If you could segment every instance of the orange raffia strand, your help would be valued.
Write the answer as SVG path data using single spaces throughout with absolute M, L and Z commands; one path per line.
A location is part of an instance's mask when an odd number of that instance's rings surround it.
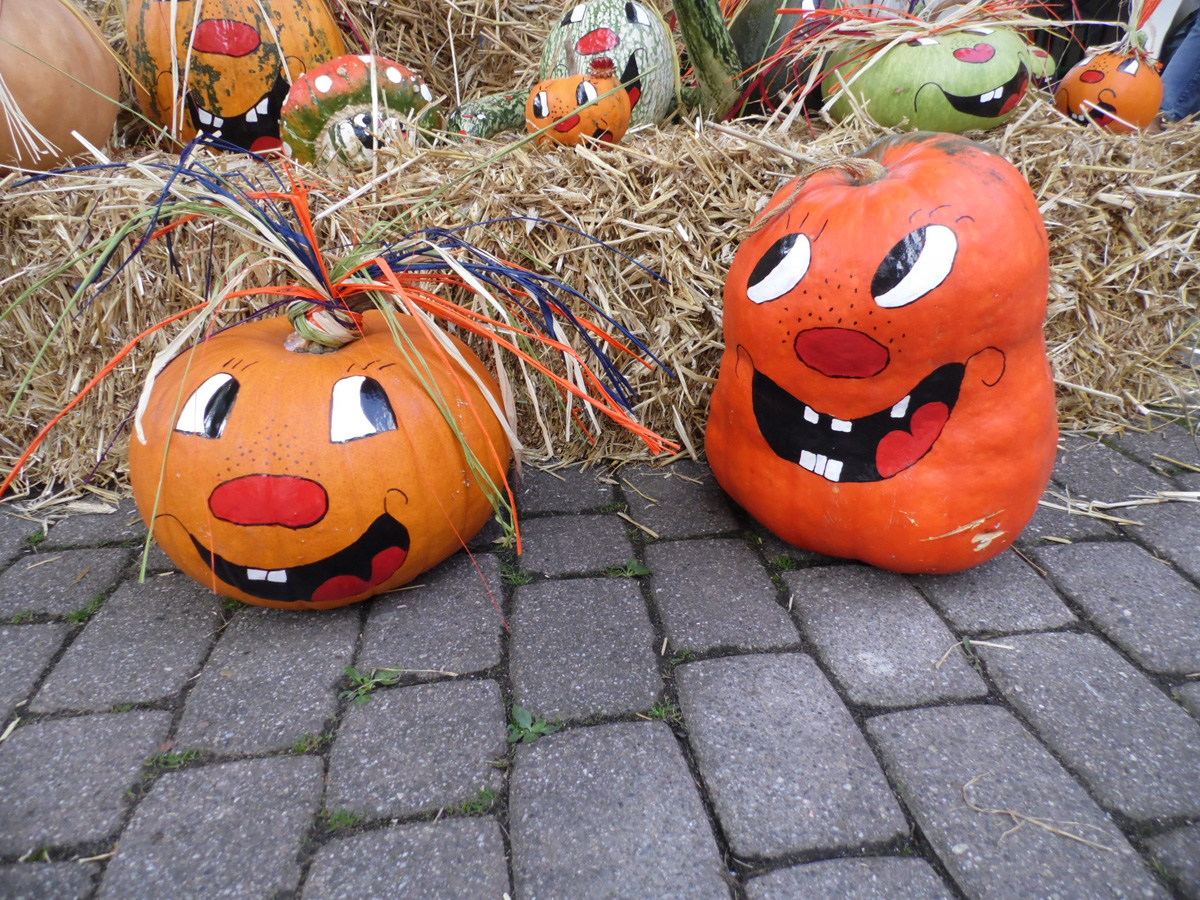
M 35 451 L 43 442 L 55 425 L 69 414 L 103 378 L 107 376 L 144 338 L 173 322 L 204 308 L 208 304 L 200 304 L 171 316 L 143 331 L 124 346 L 79 392 L 37 435 L 19 459 L 0 487 L 0 498 L 6 492 Z
M 201 214 L 197 213 L 191 213 L 181 217 L 173 223 L 163 226 L 152 234 L 148 240 L 155 240 L 183 225 L 193 220 L 201 218 Z

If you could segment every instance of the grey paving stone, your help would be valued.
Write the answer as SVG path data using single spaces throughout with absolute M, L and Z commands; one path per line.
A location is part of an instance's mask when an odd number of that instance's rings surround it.
M 298 853 L 318 807 L 322 784 L 322 761 L 313 757 L 283 757 L 226 763 L 164 774 L 145 798 L 121 836 L 118 852 L 106 871 L 98 897 L 108 900 L 230 900 L 234 898 L 269 898 L 296 888 L 300 874 Z
M 1185 466 L 1200 467 L 1200 436 L 1189 431 L 1179 423 L 1164 422 L 1155 424 L 1155 430 L 1148 432 L 1129 430 L 1122 435 L 1107 436 L 1104 440 L 1151 468 L 1158 468 L 1173 476 L 1189 472 Z
M 148 579 L 143 585 L 130 581 L 122 585 L 96 614 L 49 675 L 31 704 L 34 711 L 51 711 L 61 709 L 100 710 L 124 703 L 153 702 L 177 693 L 197 671 L 214 638 L 221 621 L 219 600 L 201 585 L 178 573 Z
M 705 782 L 733 853 L 739 857 L 772 857 L 792 853 L 855 849 L 890 841 L 908 832 L 905 819 L 870 749 L 844 706 L 811 658 L 797 653 L 728 657 L 679 666 L 676 675 L 684 720 Z
M 1200 682 L 1191 682 L 1175 687 L 1172 693 L 1176 700 L 1196 718 L 1200 720 Z
M 1200 592 L 1167 565 L 1131 542 L 1105 542 L 1048 548 L 1038 551 L 1039 561 L 1067 594 L 1103 632 L 1146 669 L 1160 674 L 1188 674 L 1200 671 L 1200 640 L 1195 627 L 1200 618 Z
M 820 861 L 777 871 L 768 875 L 749 880 L 746 885 L 747 900 L 862 900 L 952 900 L 953 896 L 928 863 L 922 859 L 877 857 Z
M 914 577 L 913 582 L 957 631 L 975 635 L 984 635 L 1060 628 L 1078 621 L 1051 586 L 1015 552 L 1010 550 L 977 567 L 956 574 Z
M 317 853 L 302 893 L 303 900 L 365 900 L 369 898 L 435 898 L 439 900 L 499 900 L 510 890 L 504 843 L 497 823 L 491 818 L 460 818 L 392 827 L 330 842 Z
M 758 522 L 754 522 L 752 531 L 748 533 L 752 548 L 755 542 L 760 544 L 761 551 L 768 563 L 778 566 L 783 559 L 802 565 L 824 565 L 838 563 L 837 559 L 792 545 L 779 538 Z
M 671 731 L 661 723 L 618 723 L 560 732 L 517 749 L 510 791 L 509 817 L 513 858 L 514 897 L 523 900 L 641 900 L 670 897 L 692 900 L 730 900 L 720 855 L 695 784 Z
M 493 550 L 505 540 L 505 529 L 494 515 L 484 525 L 476 535 L 467 542 L 468 549 L 473 553 L 485 553 Z
M 1054 480 L 1064 485 L 1075 499 L 1113 502 L 1128 499 L 1140 493 L 1178 489 L 1170 480 L 1098 441 L 1084 437 L 1065 435 L 1060 438 L 1060 452 L 1054 471 Z M 1127 515 L 1129 510 L 1117 510 L 1118 515 Z
M 491 680 L 434 683 L 374 692 L 368 703 L 348 709 L 330 757 L 328 788 L 325 803 L 327 810 L 349 809 L 371 818 L 406 815 L 452 807 L 475 799 L 484 788 L 499 790 L 503 781 L 502 771 L 492 764 L 506 753 L 506 721 L 500 690 Z
M 26 518 L 0 506 L 0 568 L 25 550 L 29 546 L 28 541 L 43 530 L 40 523 Z
M 1032 726 L 1037 734 L 1077 772 L 1104 806 L 1140 823 L 1164 817 L 1200 816 L 1200 725 L 1114 650 L 1095 636 L 1063 633 L 1006 637 L 1002 642 L 1014 650 L 978 646 L 988 672 L 1006 698 Z
M 1174 882 L 1177 888 L 1187 900 L 1200 900 L 1200 823 L 1153 838 L 1147 842 L 1152 858 L 1164 868 Z
M 1016 545 L 1024 549 L 1033 549 L 1059 543 L 1103 539 L 1119 535 L 1117 528 L 1109 522 L 1091 515 L 1087 515 L 1068 504 L 1066 498 L 1074 495 L 1068 495 L 1066 488 L 1052 482 L 1048 487 L 1032 519 L 1017 538 Z
M 658 534 L 660 538 L 670 539 L 711 535 L 735 531 L 740 529 L 732 505 L 716 481 L 708 467 L 689 460 L 684 460 L 660 469 L 641 467 L 622 470 L 618 475 L 622 483 L 624 496 L 630 507 L 629 514 L 634 520 Z
M 515 703 L 552 721 L 636 712 L 648 708 L 661 696 L 663 685 L 657 669 L 654 634 L 639 587 L 633 580 L 620 577 L 544 582 L 518 587 L 514 593 L 510 667 Z
M 704 540 L 654 543 L 646 548 L 644 556 L 647 567 L 651 570 L 650 585 L 654 601 L 661 615 L 666 635 L 674 649 L 701 652 L 720 647 L 758 650 L 795 648 L 799 646 L 799 634 L 778 601 L 776 589 L 760 560 L 742 539 L 706 539 Z
M 576 466 L 548 469 L 539 469 L 528 465 L 523 468 L 516 493 L 518 510 L 521 514 L 576 513 L 600 509 L 614 502 L 616 479 L 604 467 L 592 467 L 585 470 Z
M 6 722 L 19 703 L 25 699 L 53 656 L 60 648 L 70 628 L 67 624 L 29 624 L 12 626 L 0 626 L 0 723 Z
M 143 762 L 156 754 L 168 733 L 170 713 L 154 711 L 90 716 L 35 722 L 16 729 L 0 746 L 0 842 L 0 856 L 17 855 L 46 846 L 77 844 L 105 839 L 117 830 L 129 802 L 126 791 L 137 782 Z
M 1170 559 L 1193 580 L 1200 581 L 1200 503 L 1188 502 L 1171 502 L 1137 507 L 1124 511 L 1128 517 L 1141 523 L 1137 526 L 1123 526 L 1126 533 L 1147 544 L 1160 555 Z
M 46 543 L 51 546 L 62 545 L 93 544 L 144 539 L 147 530 L 135 503 L 131 497 L 119 499 L 115 506 L 109 506 L 110 513 L 90 513 L 73 515 L 58 522 L 48 532 Z
M 77 862 L 61 862 L 57 863 L 19 863 L 0 867 L 0 896 L 8 900 L 84 900 L 92 893 L 94 877 L 99 868 L 94 864 L 81 864 Z
M 1118 830 L 1081 787 L 1010 713 L 998 706 L 972 705 L 901 711 L 869 719 L 866 728 L 875 741 L 891 779 L 951 877 L 970 900 L 1077 900 L 1101 896 L 1113 900 L 1167 900 L 1168 896 Z M 1011 810 L 1110 849 L 1100 849 L 1009 815 Z
M 858 564 L 791 571 L 783 574 L 802 630 L 852 702 L 876 707 L 907 706 L 944 700 L 967 699 L 985 696 L 988 689 L 959 648 L 953 648 L 958 640 L 904 577 Z
M 614 515 L 587 515 L 583 516 L 558 516 L 527 520 L 522 525 L 523 552 L 517 559 L 519 568 L 524 572 L 556 576 L 576 574 L 603 573 L 610 567 L 622 565 L 635 556 L 635 549 L 627 534 L 625 522 Z
M 303 736 L 321 734 L 327 720 L 337 713 L 338 699 L 336 686 L 352 659 L 359 628 L 359 611 L 352 607 L 317 613 L 248 607 L 237 612 L 225 630 L 189 697 L 175 739 L 178 748 L 200 748 L 224 754 L 252 754 L 287 748 Z
M 97 597 L 109 591 L 119 578 L 122 569 L 131 557 L 131 551 L 121 548 L 49 551 L 20 558 L 0 577 L 0 620 L 7 620 L 22 612 L 64 615 L 86 607 Z
M 498 606 L 503 603 L 503 582 L 498 559 L 492 555 L 475 555 L 474 562 L 465 554 L 457 554 L 419 578 L 420 588 L 393 592 L 379 597 L 371 606 L 357 665 L 361 668 L 399 667 L 431 678 L 443 673 L 465 674 L 490 668 L 500 663 L 504 619 Z

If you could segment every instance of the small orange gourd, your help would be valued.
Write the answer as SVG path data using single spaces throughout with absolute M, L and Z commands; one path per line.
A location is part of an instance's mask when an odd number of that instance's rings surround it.
M 1069 70 L 1060 83 L 1055 95 L 1056 108 L 1082 124 L 1090 121 L 1114 133 L 1128 133 L 1148 126 L 1157 118 L 1163 95 L 1163 86 L 1159 73 L 1149 61 L 1132 53 L 1105 52 L 1084 59 Z
M 535 133 L 550 125 L 554 126 L 538 135 L 536 142 L 542 146 L 557 144 L 574 146 L 584 142 L 585 138 L 613 143 L 619 142 L 628 130 L 631 116 L 631 102 L 627 91 L 621 87 L 611 59 L 601 58 L 592 61 L 589 73 L 538 82 L 530 94 L 526 106 L 526 126 L 529 133 Z

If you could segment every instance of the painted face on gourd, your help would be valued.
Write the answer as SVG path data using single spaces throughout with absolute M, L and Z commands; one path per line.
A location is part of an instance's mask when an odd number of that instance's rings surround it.
M 1010 119 L 1028 89 L 1032 64 L 1031 48 L 1020 35 L 1006 28 L 978 26 L 954 32 L 929 34 L 894 46 L 868 68 L 848 88 L 866 107 L 873 120 L 886 127 L 896 126 L 906 119 L 912 129 L 951 132 L 994 127 Z M 842 91 L 838 79 L 848 82 L 861 67 L 871 60 L 859 47 L 839 52 L 831 59 L 831 70 L 822 84 L 827 99 Z M 830 113 L 840 120 L 851 112 L 851 104 L 843 97 L 831 104 Z
M 1083 59 L 1065 75 L 1055 95 L 1055 107 L 1080 124 L 1091 122 L 1115 133 L 1125 133 L 1150 125 L 1158 114 L 1163 94 L 1161 77 L 1151 64 L 1137 57 L 1114 53 L 1103 53 Z
M 726 345 L 706 439 L 711 464 L 721 485 L 747 510 L 784 539 L 804 547 L 901 571 L 952 571 L 982 562 L 1008 545 L 1032 515 L 1052 467 L 1056 434 L 1052 385 L 1042 337 L 1048 270 L 1046 237 L 1032 192 L 1008 162 L 960 137 L 926 134 L 890 140 L 869 151 L 888 171 L 861 183 L 839 170 L 816 173 L 799 190 L 788 184 L 770 201 L 760 228 L 741 244 L 726 282 L 724 322 Z
M 459 549 L 490 517 L 493 509 L 467 465 L 461 445 L 391 335 L 379 312 L 366 315 L 363 338 L 331 354 L 293 353 L 282 346 L 292 327 L 286 318 L 246 323 L 220 333 L 169 364 L 158 377 L 144 419 L 146 440 L 130 439 L 130 470 L 136 501 L 161 547 L 185 573 L 218 592 L 257 605 L 309 609 L 338 607 L 404 584 Z M 498 485 L 508 465 L 508 442 L 479 387 L 461 366 L 438 368 L 442 355 L 418 328 L 402 326 L 434 371 L 425 376 L 439 386 L 464 438 Z M 458 344 L 472 368 L 498 393 L 494 380 L 470 350 Z
M 179 137 L 188 141 L 198 132 L 212 133 L 237 146 L 260 152 L 280 148 L 279 117 L 292 80 L 313 65 L 346 54 L 344 40 L 322 0 L 296 0 L 290 3 L 261 3 L 256 0 L 202 0 L 198 15 L 195 0 L 130 0 L 126 22 L 133 72 L 148 91 L 138 90 L 141 106 L 153 120 L 169 127 L 174 114 L 173 67 L 181 80 L 188 75 L 182 98 L 184 107 Z M 177 25 L 172 32 L 172 15 Z
M 594 140 L 615 143 L 621 141 L 629 126 L 631 115 L 630 98 L 609 71 L 605 69 L 598 73 L 539 82 L 533 89 L 526 103 L 526 125 L 531 134 L 543 130 L 536 139 L 539 146 L 562 144 L 572 146 L 583 143 L 585 136 Z
M 588 70 L 590 61 L 599 58 L 612 59 L 618 81 L 625 85 L 631 102 L 631 124 L 636 125 L 661 121 L 675 100 L 675 81 L 678 63 L 673 40 L 660 14 L 641 3 L 622 0 L 588 0 L 571 8 L 551 30 L 547 38 L 538 76 L 539 81 L 565 77 Z M 571 71 L 571 59 L 575 60 L 576 71 Z

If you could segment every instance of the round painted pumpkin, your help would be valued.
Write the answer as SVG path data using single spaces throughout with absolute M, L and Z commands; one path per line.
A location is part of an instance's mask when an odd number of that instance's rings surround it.
M 534 140 L 541 146 L 559 144 L 573 146 L 583 143 L 586 138 L 613 143 L 619 142 L 628 130 L 631 116 L 631 105 L 629 95 L 616 78 L 611 62 L 605 60 L 606 65 L 593 62 L 592 72 L 586 75 L 540 81 L 530 93 L 526 106 L 526 126 L 529 133 L 535 133 L 551 125 Z
M 981 563 L 1007 548 L 1033 515 L 1051 474 L 1058 440 L 1053 385 L 1043 337 L 1049 270 L 1047 237 L 1035 197 L 1018 170 L 987 148 L 955 135 L 919 133 L 885 139 L 855 157 L 786 184 L 771 200 L 736 254 L 726 282 L 723 326 L 726 343 L 706 434 L 707 454 L 717 480 L 736 501 L 780 537 L 800 547 L 901 572 L 949 573 Z
M 34 138 L 34 147 L 14 137 L 14 126 L 5 110 L 5 104 L 0 104 L 0 164 L 40 170 L 55 168 L 86 149 L 71 133 L 76 131 L 97 148 L 106 145 L 116 120 L 120 87 L 118 64 L 106 42 L 85 14 L 67 0 L 3 0 L 0 4 L 0 82 L 6 86 L 9 97 L 22 116 L 52 147 Z
M 885 44 L 851 46 L 833 54 L 821 85 L 831 116 L 840 121 L 854 109 L 845 92 L 852 94 L 876 123 L 887 128 L 906 122 L 911 129 L 948 132 L 995 128 L 1012 117 L 1027 91 L 1032 67 L 1031 48 L 1020 34 L 1004 27 L 979 26 L 951 32 L 929 34 L 889 47 Z
M 1163 96 L 1163 87 L 1160 75 L 1151 63 L 1133 54 L 1108 52 L 1087 57 L 1069 70 L 1060 83 L 1055 95 L 1055 107 L 1081 125 L 1090 121 L 1114 133 L 1127 133 L 1149 126 L 1157 117 Z
M 129 0 L 126 23 L 130 60 L 140 105 L 147 116 L 186 142 L 200 132 L 211 133 L 245 149 L 261 152 L 280 149 L 279 116 L 292 81 L 309 68 L 347 53 L 336 23 L 322 0 Z M 180 84 L 178 98 L 172 85 Z
M 428 107 L 434 99 L 429 87 L 419 75 L 397 62 L 378 56 L 346 55 L 310 69 L 295 80 L 281 110 L 283 152 L 302 162 L 353 170 L 371 167 L 377 148 L 396 145 L 412 134 L 415 140 L 421 130 L 438 130 L 444 123 L 439 111 Z
M 361 338 L 333 353 L 296 353 L 283 347 L 292 325 L 285 317 L 247 322 L 220 333 L 171 362 L 157 378 L 143 419 L 146 441 L 131 438 L 130 471 L 136 502 L 160 546 L 185 573 L 221 594 L 256 605 L 319 610 L 345 605 L 402 585 L 449 556 L 479 531 L 493 510 L 467 463 L 463 447 L 421 382 L 423 376 L 436 382 L 468 446 L 498 486 L 512 457 L 503 429 L 473 378 L 459 364 L 439 364 L 444 355 L 409 317 L 398 316 L 404 334 L 432 369 L 418 375 L 379 311 L 365 313 Z M 458 350 L 494 397 L 500 393 L 491 375 L 469 348 L 455 340 Z

